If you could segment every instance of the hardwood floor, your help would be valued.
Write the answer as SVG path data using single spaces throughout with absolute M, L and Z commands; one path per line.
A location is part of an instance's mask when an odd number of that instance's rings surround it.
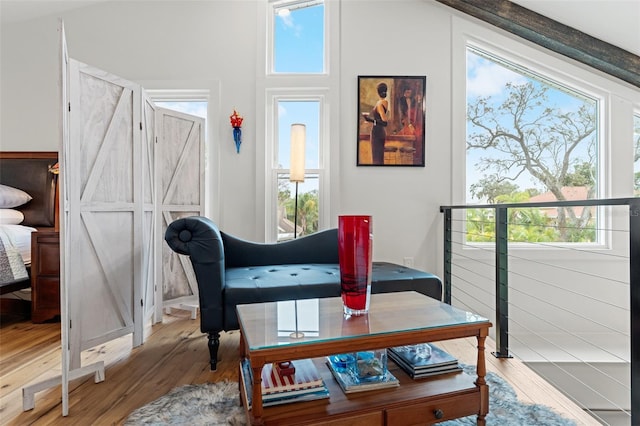
M 22 411 L 22 387 L 60 374 L 60 323 L 33 324 L 29 321 L 18 321 L 3 323 L 0 329 L 0 423 L 10 425 L 121 424 L 131 411 L 165 394 L 174 387 L 190 383 L 214 382 L 224 380 L 237 381 L 238 332 L 224 333 L 221 337 L 218 370 L 210 373 L 208 359 L 207 338 L 199 331 L 199 320 L 190 320 L 190 312 L 173 310 L 171 315 L 165 315 L 163 322 L 152 327 L 150 337 L 144 345 L 132 350 L 130 335 L 84 352 L 82 365 L 87 365 L 100 360 L 105 362 L 105 381 L 97 384 L 93 382 L 93 375 L 70 383 L 69 415 L 62 418 L 61 387 L 57 386 L 36 394 L 35 409 L 26 412 Z M 510 382 L 522 401 L 545 404 L 581 425 L 599 425 L 596 421 L 516 359 L 496 359 L 489 353 L 494 342 L 488 341 L 487 368 L 499 374 Z M 439 343 L 443 348 L 457 356 L 461 362 L 475 363 L 475 339 L 463 339 Z

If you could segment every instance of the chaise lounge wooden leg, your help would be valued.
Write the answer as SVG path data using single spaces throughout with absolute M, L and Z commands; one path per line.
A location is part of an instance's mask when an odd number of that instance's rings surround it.
M 217 357 L 220 341 L 220 332 L 213 332 L 208 334 L 208 346 L 210 354 L 210 363 L 211 371 L 216 371 L 217 367 Z

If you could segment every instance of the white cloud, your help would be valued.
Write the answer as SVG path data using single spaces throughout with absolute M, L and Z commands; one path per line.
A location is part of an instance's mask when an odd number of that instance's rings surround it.
M 294 30 L 295 37 L 299 37 L 303 29 L 301 25 L 294 22 L 293 16 L 289 9 L 280 9 L 277 16 L 280 18 L 285 28 L 289 28 Z
M 502 92 L 507 82 L 518 84 L 526 83 L 527 78 L 498 64 L 475 55 L 469 54 L 467 58 L 469 70 L 467 81 L 467 95 L 472 97 L 479 96 L 483 97 L 495 95 Z
M 291 28 L 294 26 L 293 19 L 289 10 L 290 9 L 280 9 L 278 12 L 278 16 L 282 21 L 286 28 L 287 27 Z

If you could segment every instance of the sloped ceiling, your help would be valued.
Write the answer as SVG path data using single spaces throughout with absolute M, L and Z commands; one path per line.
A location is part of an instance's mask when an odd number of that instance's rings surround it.
M 441 3 L 482 20 L 511 33 L 618 78 L 640 88 L 640 56 L 599 39 L 577 29 L 564 24 L 507 0 L 435 0 Z M 640 36 L 637 21 L 631 21 L 633 26 L 628 35 L 627 43 L 634 44 Z M 617 7 L 618 2 L 606 2 L 611 7 Z M 576 16 L 580 14 L 579 6 L 575 11 Z M 635 51 L 640 50 L 636 45 Z M 578 6 L 578 1 L 573 3 Z
M 512 0 L 512 2 L 606 42 L 626 50 L 636 55 L 640 55 L 640 0 L 544 0 Z

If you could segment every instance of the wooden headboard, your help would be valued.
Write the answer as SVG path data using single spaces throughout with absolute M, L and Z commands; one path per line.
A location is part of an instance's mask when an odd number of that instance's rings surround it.
M 24 213 L 25 218 L 22 225 L 39 228 L 57 228 L 58 220 L 58 205 L 57 176 L 48 170 L 58 161 L 58 152 L 18 152 L 0 151 L 0 183 L 20 189 L 28 193 L 33 199 L 26 204 L 16 208 Z

